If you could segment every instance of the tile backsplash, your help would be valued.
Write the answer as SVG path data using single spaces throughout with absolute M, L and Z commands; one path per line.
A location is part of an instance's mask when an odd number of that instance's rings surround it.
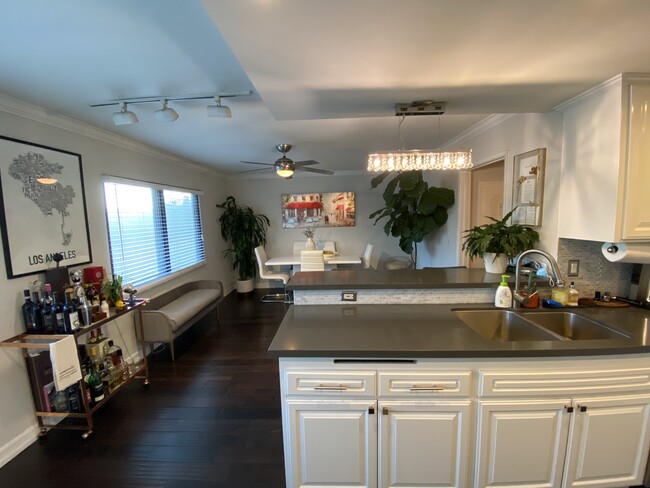
M 629 293 L 633 267 L 635 265 L 628 263 L 612 263 L 603 256 L 601 250 L 602 242 L 568 239 L 559 238 L 557 262 L 568 285 L 573 280 L 581 298 L 593 298 L 595 291 L 606 292 L 615 295 L 627 297 Z M 579 276 L 568 276 L 569 260 L 579 260 Z

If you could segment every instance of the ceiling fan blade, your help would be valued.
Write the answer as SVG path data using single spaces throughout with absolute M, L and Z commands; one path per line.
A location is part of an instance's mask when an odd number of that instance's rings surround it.
M 316 173 L 321 174 L 332 175 L 336 174 L 332 171 L 326 170 L 313 168 L 298 166 L 297 166 L 295 170 L 296 171 L 302 171 Z
M 242 163 L 249 164 L 262 165 L 269 166 L 273 166 L 273 163 L 265 163 L 257 162 L 243 161 L 239 161 Z
M 241 171 L 234 174 L 240 174 L 256 172 L 263 171 L 267 171 L 273 168 L 268 167 L 266 168 L 262 168 L 250 170 L 242 171 Z
M 317 161 L 313 160 L 306 160 L 304 161 L 299 161 L 295 162 L 296 166 L 306 166 L 310 165 L 321 164 Z

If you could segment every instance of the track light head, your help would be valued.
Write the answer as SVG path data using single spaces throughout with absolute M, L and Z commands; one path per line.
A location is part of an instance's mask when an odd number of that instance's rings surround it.
M 175 121 L 179 116 L 177 112 L 173 109 L 168 107 L 168 102 L 166 98 L 161 100 L 162 105 L 161 109 L 155 111 L 155 115 L 157 119 L 162 122 L 168 122 Z
M 113 113 L 112 117 L 115 125 L 126 125 L 138 123 L 138 119 L 135 113 L 132 112 L 127 109 L 127 102 L 120 102 L 121 111 Z
M 214 99 L 217 105 L 207 105 L 207 116 L 213 118 L 211 117 L 218 118 L 232 118 L 231 109 L 227 106 L 221 105 L 221 96 L 215 96 Z

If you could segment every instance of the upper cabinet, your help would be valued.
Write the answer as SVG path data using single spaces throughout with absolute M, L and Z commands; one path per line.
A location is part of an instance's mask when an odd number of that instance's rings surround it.
M 558 233 L 560 237 L 606 242 L 635 241 L 650 241 L 650 117 L 648 110 L 650 103 L 650 75 L 630 75 L 622 74 L 567 102 L 560 108 L 564 113 L 563 152 L 560 191 L 560 204 Z

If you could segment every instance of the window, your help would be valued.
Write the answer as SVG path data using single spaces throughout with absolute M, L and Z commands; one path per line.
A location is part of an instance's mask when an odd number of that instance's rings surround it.
M 204 245 L 200 215 L 199 198 L 196 192 L 164 187 L 146 183 L 108 178 L 104 183 L 104 189 L 112 270 L 113 274 L 122 276 L 125 284 L 130 283 L 137 287 L 157 280 L 205 261 Z

